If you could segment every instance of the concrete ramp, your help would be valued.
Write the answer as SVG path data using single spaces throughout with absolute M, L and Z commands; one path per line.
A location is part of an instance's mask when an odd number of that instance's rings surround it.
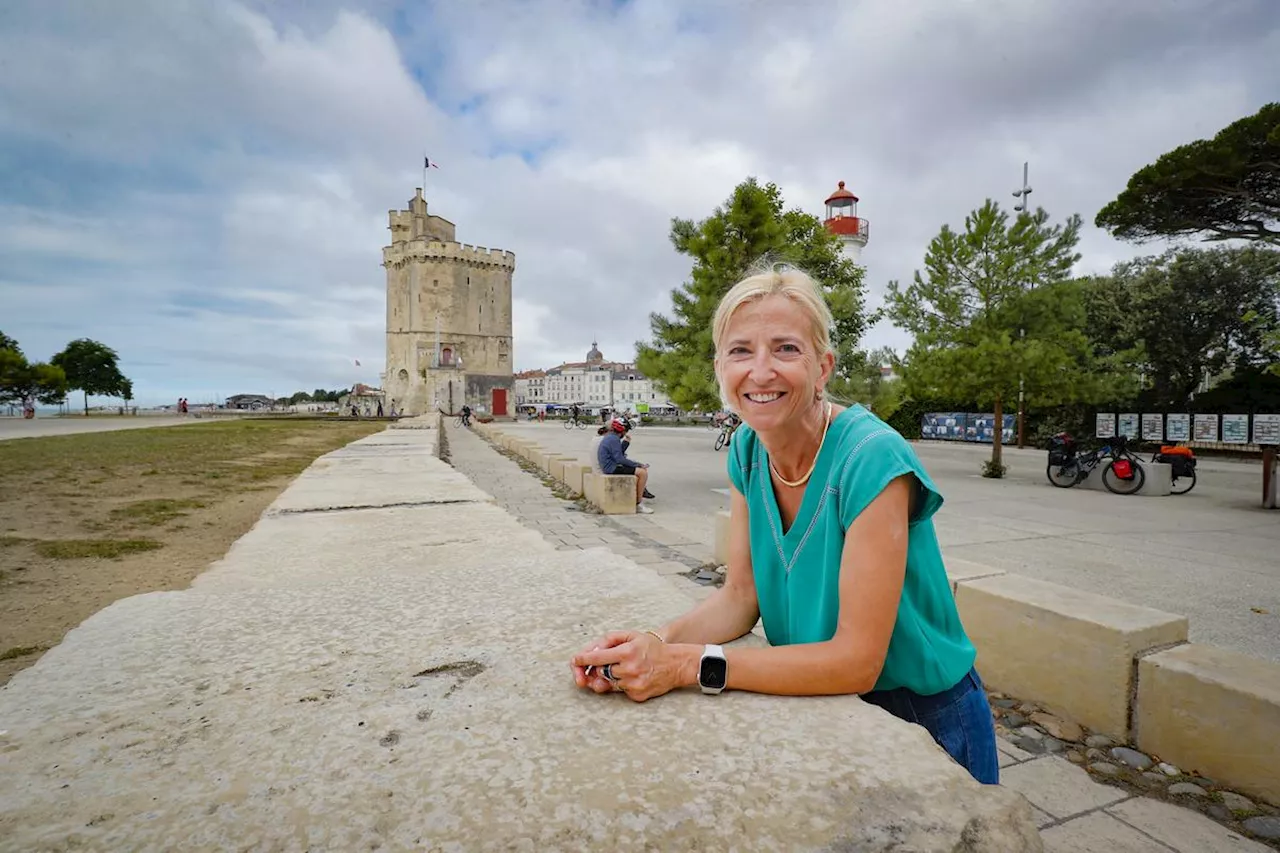
M 792 699 L 733 692 L 710 698 L 688 691 L 636 705 L 621 695 L 601 696 L 576 690 L 566 662 L 575 650 L 608 628 L 655 625 L 686 610 L 692 602 L 664 578 L 606 551 L 556 552 L 434 455 L 434 430 L 388 430 L 317 460 L 226 555 L 185 591 L 136 595 L 97 613 L 0 693 L 0 850 L 647 850 L 1040 851 L 1026 800 L 1008 789 L 979 787 L 924 732 L 852 697 Z

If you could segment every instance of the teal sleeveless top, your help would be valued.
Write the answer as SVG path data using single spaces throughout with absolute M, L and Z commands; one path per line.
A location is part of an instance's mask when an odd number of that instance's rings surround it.
M 833 420 L 794 521 L 784 535 L 770 476 L 768 453 L 753 431 L 743 423 L 732 438 L 728 464 L 729 479 L 747 501 L 752 565 L 763 626 L 770 645 L 824 642 L 834 637 L 839 607 L 839 578 L 846 531 L 866 506 L 893 480 L 905 474 L 914 475 L 919 487 L 916 511 L 909 524 L 905 580 L 887 656 L 875 690 L 903 688 L 928 696 L 955 686 L 972 668 L 977 654 L 961 623 L 931 518 L 944 500 L 906 439 L 861 405 L 840 412 Z

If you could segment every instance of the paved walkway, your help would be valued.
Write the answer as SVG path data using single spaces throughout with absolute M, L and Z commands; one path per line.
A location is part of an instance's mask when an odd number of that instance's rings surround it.
M 499 505 L 560 550 L 583 550 L 603 547 L 638 564 L 650 566 L 661 575 L 671 577 L 681 589 L 699 598 L 707 596 L 718 582 L 704 575 L 704 584 L 692 580 L 700 571 L 713 567 L 711 545 L 661 527 L 644 516 L 606 516 L 582 511 L 576 502 L 559 498 L 534 473 L 525 471 L 519 463 L 470 431 L 449 427 L 445 436 L 451 464 L 480 488 L 494 496 Z
M 1268 847 L 1231 831 L 1196 812 L 1093 781 L 1085 771 L 1060 755 L 1037 755 L 1024 751 L 1002 737 L 998 742 L 1003 785 L 1021 792 L 1031 803 L 1049 853 L 1202 853 L 1224 851 L 1267 853 Z M 470 431 L 448 428 L 447 437 L 450 462 L 522 523 L 561 549 L 604 548 L 650 567 L 696 598 L 708 596 L 713 588 L 692 581 L 698 569 L 711 561 L 711 548 L 705 543 L 686 539 L 644 516 L 602 516 L 583 512 L 575 502 L 558 499 L 534 473 L 524 471 L 518 463 Z M 662 494 L 654 501 L 655 519 L 661 517 Z
M 53 417 L 27 419 L 6 417 L 0 417 L 0 441 L 13 439 L 149 428 L 177 426 L 205 422 L 193 417 L 182 418 L 178 416 L 157 415 L 153 416 L 119 417 Z

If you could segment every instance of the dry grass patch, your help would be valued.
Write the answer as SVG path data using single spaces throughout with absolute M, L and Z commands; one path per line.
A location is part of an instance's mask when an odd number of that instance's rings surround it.
M 38 555 L 52 559 L 62 560 L 96 558 L 103 559 L 118 559 L 126 555 L 154 550 L 164 547 L 163 543 L 152 539 L 63 539 L 43 541 L 34 544 L 34 550 Z
M 5 529 L 0 538 L 0 651 L 0 685 L 62 639 L 66 631 L 119 598 L 157 590 L 182 589 L 251 527 L 289 481 L 321 455 L 385 427 L 381 422 L 281 419 L 194 422 L 183 426 L 0 441 L 0 513 Z

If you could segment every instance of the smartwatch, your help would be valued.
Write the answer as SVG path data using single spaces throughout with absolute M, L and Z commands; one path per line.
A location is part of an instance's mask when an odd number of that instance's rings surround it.
M 718 694 L 724 690 L 727 682 L 727 662 L 721 646 L 708 644 L 704 648 L 699 667 L 699 684 L 704 694 Z

